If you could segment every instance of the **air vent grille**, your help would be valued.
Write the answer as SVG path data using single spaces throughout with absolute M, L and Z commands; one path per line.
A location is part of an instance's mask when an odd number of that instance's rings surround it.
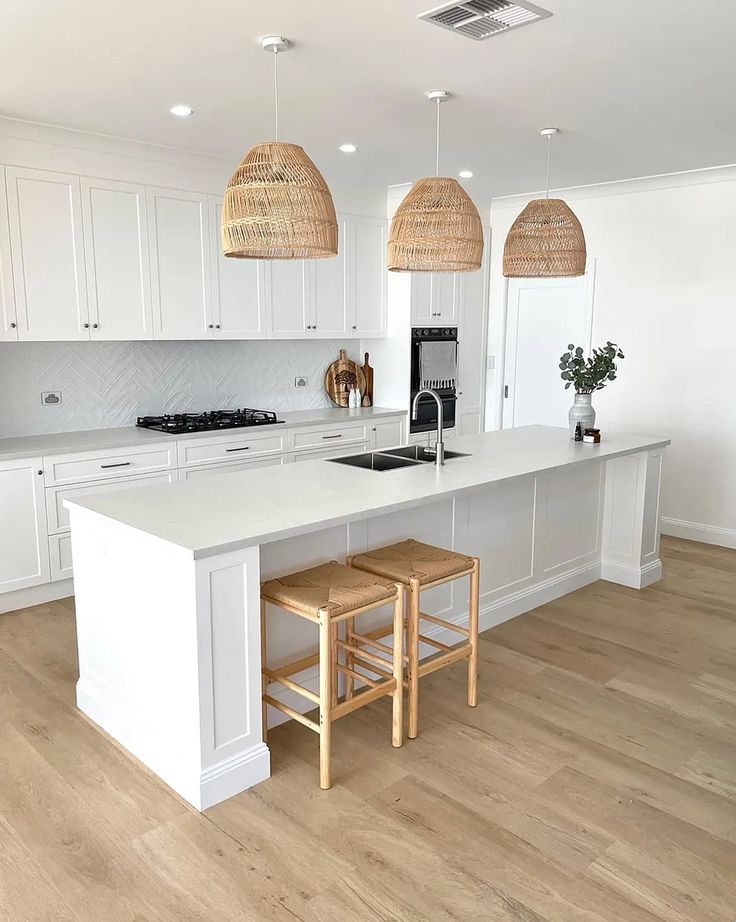
M 418 18 L 478 41 L 486 39 L 496 34 L 520 27 L 551 16 L 551 12 L 526 2 L 512 2 L 512 0 L 465 0 L 465 2 L 451 2 L 419 14 Z

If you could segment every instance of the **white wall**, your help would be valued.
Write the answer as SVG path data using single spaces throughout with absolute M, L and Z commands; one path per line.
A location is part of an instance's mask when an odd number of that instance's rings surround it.
M 597 259 L 593 335 L 593 345 L 610 340 L 618 342 L 626 355 L 616 382 L 594 396 L 600 429 L 619 427 L 649 433 L 665 432 L 673 441 L 667 460 L 662 499 L 663 531 L 683 537 L 736 547 L 736 221 L 736 166 L 566 190 L 561 194 L 572 206 L 584 227 L 589 255 Z M 494 200 L 491 207 L 492 249 L 489 354 L 501 355 L 500 333 L 503 308 L 502 250 L 508 228 L 530 196 Z M 499 427 L 500 374 L 488 372 L 487 428 Z

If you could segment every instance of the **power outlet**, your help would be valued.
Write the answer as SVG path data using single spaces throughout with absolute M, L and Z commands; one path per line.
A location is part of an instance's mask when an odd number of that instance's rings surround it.
M 294 383 L 296 388 L 302 388 L 307 387 L 308 383 L 308 378 L 305 376 L 297 376 Z
M 48 391 L 41 393 L 41 402 L 43 406 L 54 406 L 62 404 L 62 391 Z

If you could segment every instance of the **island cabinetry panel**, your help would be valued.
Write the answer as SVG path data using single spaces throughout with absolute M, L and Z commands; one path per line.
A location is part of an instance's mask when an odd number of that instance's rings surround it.
M 15 461 L 0 461 L 0 592 L 8 592 L 38 585 L 49 581 L 50 575 L 46 528 L 45 499 L 43 485 L 42 459 L 40 457 Z
M 553 577 L 555 573 L 577 567 L 585 567 L 600 558 L 601 510 L 603 467 L 599 462 L 583 466 L 546 473 L 538 477 L 537 496 L 538 519 L 537 523 L 538 575 L 545 578 Z
M 5 174 L 4 168 L 0 166 L 0 341 L 18 341 L 18 327 L 12 276 L 10 237 L 8 219 Z
M 80 181 L 78 176 L 48 171 L 7 167 L 6 175 L 13 274 L 19 341 L 64 341 L 87 340 L 91 337 L 85 277 Z
M 95 450 L 72 454 L 51 455 L 44 458 L 45 484 L 49 486 L 124 477 L 160 470 L 176 468 L 176 442 L 151 444 L 144 447 L 126 448 L 111 450 Z

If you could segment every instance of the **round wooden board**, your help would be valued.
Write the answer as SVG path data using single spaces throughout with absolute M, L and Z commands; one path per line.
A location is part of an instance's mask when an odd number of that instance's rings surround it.
M 365 391 L 365 377 L 361 368 L 357 363 L 347 358 L 346 350 L 340 350 L 340 357 L 328 367 L 325 375 L 324 386 L 330 398 L 337 406 L 348 407 L 350 387 L 357 387 L 362 395 Z

